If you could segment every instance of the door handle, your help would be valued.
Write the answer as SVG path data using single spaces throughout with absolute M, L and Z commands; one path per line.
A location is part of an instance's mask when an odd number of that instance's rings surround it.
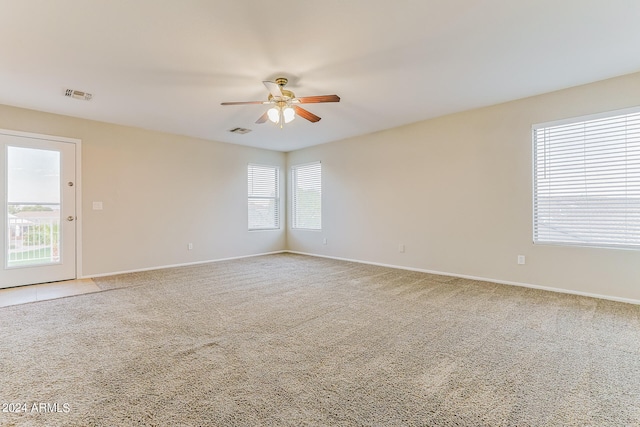
M 68 216 L 67 219 L 67 221 L 74 221 L 75 217 L 73 216 Z

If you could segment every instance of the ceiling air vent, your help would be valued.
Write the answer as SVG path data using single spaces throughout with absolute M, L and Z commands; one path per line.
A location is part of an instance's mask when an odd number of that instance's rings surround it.
M 246 134 L 252 131 L 249 129 L 238 127 L 236 128 L 230 129 L 229 132 L 239 134 Z
M 92 99 L 92 94 L 86 92 L 70 89 L 66 89 L 64 95 L 71 98 L 80 100 L 84 100 L 88 101 Z

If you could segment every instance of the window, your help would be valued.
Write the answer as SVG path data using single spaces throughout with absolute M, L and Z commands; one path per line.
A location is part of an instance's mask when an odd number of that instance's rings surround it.
M 307 164 L 294 166 L 292 168 L 292 228 L 301 229 L 321 230 L 321 162 L 316 162 Z
M 640 249 L 640 109 L 614 113 L 533 127 L 534 161 L 534 242 L 586 246 L 605 246 Z
M 280 227 L 279 202 L 279 167 L 248 164 L 248 230 L 258 230 L 277 229 Z

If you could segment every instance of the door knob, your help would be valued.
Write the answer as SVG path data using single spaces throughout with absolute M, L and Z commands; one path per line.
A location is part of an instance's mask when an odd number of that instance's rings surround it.
M 74 216 L 68 216 L 67 219 L 67 221 L 73 221 L 75 219 Z

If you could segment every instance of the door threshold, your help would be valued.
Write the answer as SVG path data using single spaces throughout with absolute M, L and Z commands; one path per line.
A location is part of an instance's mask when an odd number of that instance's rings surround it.
M 38 301 L 49 300 L 64 297 L 101 291 L 92 279 L 77 279 L 72 280 L 48 283 L 0 289 L 0 307 L 4 307 Z

